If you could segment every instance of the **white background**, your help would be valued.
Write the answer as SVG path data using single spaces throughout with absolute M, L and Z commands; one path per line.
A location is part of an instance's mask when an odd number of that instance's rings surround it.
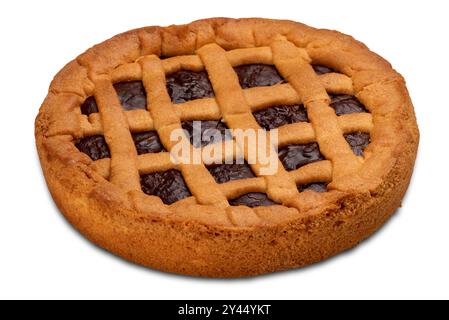
M 449 30 L 447 1 L 337 1 L 218 1 L 130 1 L 1 1 L 0 100 L 1 107 L 0 186 L 0 298 L 76 298 L 219 299 L 436 298 L 449 298 L 449 271 L 448 148 L 449 116 L 448 95 L 449 55 L 447 30 Z M 308 268 L 244 280 L 209 280 L 178 276 L 145 269 L 123 261 L 93 246 L 65 222 L 53 203 L 42 176 L 34 145 L 34 120 L 52 77 L 69 61 L 89 47 L 125 30 L 148 25 L 164 25 L 187 22 L 212 16 L 285 18 L 300 21 L 316 27 L 335 29 L 352 35 L 389 60 L 405 77 L 415 105 L 422 137 L 415 174 L 402 208 L 376 235 L 355 249 L 323 263 Z

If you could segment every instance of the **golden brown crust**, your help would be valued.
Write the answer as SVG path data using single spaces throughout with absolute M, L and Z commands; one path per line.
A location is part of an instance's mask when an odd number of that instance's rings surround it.
M 94 47 L 67 65 L 54 79 L 36 121 L 36 141 L 44 173 L 50 190 L 58 206 L 70 222 L 95 243 L 129 260 L 151 267 L 171 272 L 212 277 L 234 277 L 254 275 L 307 265 L 352 247 L 375 231 L 399 206 L 411 177 L 419 139 L 414 111 L 403 79 L 386 61 L 352 38 L 334 31 L 314 29 L 296 22 L 260 19 L 231 19 L 219 18 L 198 21 L 184 26 L 152 27 L 129 31 Z M 222 115 L 232 127 L 253 127 L 249 112 L 278 103 L 299 103 L 306 103 L 312 124 L 296 124 L 280 131 L 280 144 L 317 141 L 328 161 L 306 166 L 288 174 L 281 169 L 275 176 L 238 181 L 218 186 L 205 175 L 202 167 L 180 166 L 181 170 L 194 196 L 167 207 L 158 197 L 143 195 L 137 175 L 173 166 L 164 155 L 136 157 L 130 149 L 130 131 L 157 129 L 165 146 L 170 144 L 166 137 L 181 119 L 211 119 Z M 164 110 L 174 108 L 161 85 L 164 75 L 183 68 L 194 70 L 208 69 L 217 97 L 182 106 L 167 115 Z M 241 91 L 232 81 L 225 83 L 213 74 L 229 72 L 229 66 L 250 63 L 273 63 L 289 83 L 269 89 L 258 88 Z M 142 79 L 155 106 L 148 112 L 123 112 L 111 91 L 113 82 Z M 355 94 L 368 109 L 371 116 L 348 116 L 337 119 L 329 110 L 327 92 Z M 115 155 L 112 159 L 93 162 L 75 148 L 73 141 L 84 136 L 103 132 Z M 250 208 L 228 206 L 227 199 L 249 191 L 264 192 L 286 206 Z M 341 136 L 354 130 L 370 132 L 372 141 L 362 159 L 354 156 Z M 298 193 L 294 189 L 295 184 L 312 182 L 317 179 L 332 180 L 331 191 L 321 194 L 307 191 Z M 97 98 L 101 115 L 82 116 L 79 110 L 80 104 L 91 94 Z M 341 73 L 318 77 L 311 73 L 310 62 L 329 66 Z M 195 176 L 208 185 L 202 188 L 189 179 Z M 246 109 L 234 110 L 236 103 Z M 160 60 L 159 55 L 172 58 Z

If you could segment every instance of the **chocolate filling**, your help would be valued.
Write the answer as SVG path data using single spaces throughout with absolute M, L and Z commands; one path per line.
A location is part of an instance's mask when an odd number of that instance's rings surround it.
M 166 204 L 171 204 L 182 199 L 192 196 L 184 180 L 180 171 L 173 169 L 167 171 L 163 172 L 158 172 L 145 175 L 141 176 L 141 184 L 143 192 L 149 195 L 153 195 L 161 198 L 162 201 Z
M 305 185 L 302 185 L 298 186 L 298 190 L 301 192 L 307 190 L 312 190 L 316 192 L 322 193 L 327 191 L 327 187 L 328 183 L 324 183 L 320 182 L 318 183 L 313 183 Z
M 88 97 L 81 106 L 81 110 L 82 114 L 87 115 L 89 115 L 93 113 L 98 113 L 99 111 L 96 102 L 95 98 L 92 96 L 90 97 Z
M 166 76 L 168 93 L 175 104 L 214 96 L 214 92 L 206 72 L 195 72 L 182 70 Z M 154 173 L 141 176 L 142 191 L 147 194 L 160 197 L 164 203 L 171 204 L 191 195 L 180 171 L 172 169 L 167 171 Z M 254 116 L 259 125 L 267 130 L 271 130 L 284 125 L 300 122 L 308 122 L 307 113 L 303 105 L 281 105 L 254 112 Z M 261 86 L 271 86 L 285 81 L 274 66 L 259 64 L 250 64 L 234 68 L 243 89 Z M 316 161 L 324 160 L 317 143 L 312 143 L 305 145 L 289 145 L 279 150 L 279 158 L 286 169 L 290 171 Z M 193 121 L 182 122 L 182 127 L 186 130 L 191 143 L 198 147 L 218 142 L 212 135 L 218 131 L 220 137 L 219 141 L 233 138 L 225 133 L 226 125 L 220 121 L 201 121 L 201 129 L 199 133 L 194 132 Z M 147 97 L 142 81 L 133 81 L 113 84 L 124 110 L 147 109 Z M 234 164 L 211 165 L 207 168 L 218 184 L 236 180 L 256 177 L 248 164 Z M 82 139 L 75 144 L 77 148 L 88 155 L 94 160 L 110 158 L 110 150 L 103 136 L 93 136 Z M 353 96 L 347 95 L 331 95 L 331 106 L 338 116 L 353 113 L 368 112 L 364 105 Z M 165 151 L 156 131 L 132 134 L 138 155 Z M 252 192 L 228 201 L 235 206 L 241 205 L 252 207 L 276 205 L 265 193 Z M 365 149 L 370 142 L 370 135 L 360 132 L 344 135 L 356 155 L 362 156 Z M 81 113 L 87 115 L 98 112 L 98 107 L 94 97 L 88 97 L 81 106 Z M 320 182 L 297 186 L 299 191 L 312 190 L 318 192 L 327 192 L 327 183 Z M 316 74 L 319 75 L 336 72 L 329 67 L 318 65 L 313 65 Z M 198 139 L 194 139 L 194 135 L 198 135 Z
M 320 65 L 312 65 L 312 66 L 314 70 L 317 75 L 321 75 L 330 73 L 334 73 L 335 71 L 335 70 L 326 66 Z
M 261 86 L 271 86 L 280 83 L 284 82 L 284 80 L 275 67 L 270 65 L 256 64 L 249 64 L 236 67 L 234 69 L 239 79 L 240 85 L 244 89 Z
M 213 97 L 214 95 L 213 89 L 206 72 L 195 72 L 182 70 L 169 75 L 168 75 L 166 79 L 167 87 L 168 92 L 171 98 L 173 103 L 177 104 L 186 102 L 190 100 L 199 99 L 209 97 Z
M 79 141 L 75 144 L 78 149 L 82 152 L 88 155 L 94 161 L 106 158 L 110 158 L 110 151 L 108 146 L 103 136 L 99 135 L 84 138 Z
M 324 160 L 324 158 L 321 154 L 317 143 L 310 143 L 312 144 L 300 145 L 289 145 L 283 148 L 279 149 L 279 157 L 286 170 L 291 171 L 299 168 L 303 166 L 317 161 Z
M 350 95 L 331 95 L 331 102 L 330 106 L 335 109 L 335 111 L 338 116 L 346 114 L 359 113 L 364 113 L 368 112 L 364 105 L 355 97 Z
M 252 172 L 251 167 L 247 164 L 238 164 L 234 163 L 232 164 L 222 164 L 209 166 L 208 169 L 209 171 L 215 179 L 217 183 L 225 183 L 230 181 L 255 177 L 254 173 Z
M 182 128 L 187 131 L 187 135 L 194 147 L 203 147 L 210 144 L 219 142 L 225 140 L 232 139 L 232 135 L 226 132 L 227 127 L 224 122 L 220 121 L 187 121 L 182 123 Z M 194 130 L 194 122 L 201 124 L 201 130 Z M 221 138 L 218 141 L 215 136 L 219 134 Z
M 132 134 L 137 151 L 139 155 L 150 153 L 158 153 L 164 151 L 166 151 L 162 144 L 156 131 L 148 131 L 150 132 L 136 133 Z
M 122 82 L 114 84 L 114 89 L 115 89 L 121 104 L 124 109 L 127 110 L 146 109 L 147 105 L 147 101 L 146 92 L 144 87 L 142 81 L 132 81 L 128 82 Z M 93 96 L 86 99 L 84 103 L 81 106 L 81 111 L 83 115 L 88 115 L 99 112 L 98 106 L 94 97 Z
M 116 91 L 123 108 L 126 110 L 132 110 L 141 109 L 145 110 L 147 107 L 147 101 L 146 92 L 144 87 L 142 81 L 132 81 L 130 82 L 123 82 L 115 84 L 114 83 L 114 87 Z
M 308 122 L 308 118 L 307 113 L 303 105 L 293 105 L 291 106 L 276 106 L 255 112 L 253 114 L 256 120 L 261 127 L 267 130 L 275 129 L 284 125 L 291 124 L 298 122 Z
M 174 104 L 183 103 L 192 100 L 215 96 L 206 71 L 198 72 L 183 70 L 171 74 L 166 77 L 167 89 Z M 274 66 L 259 64 L 242 65 L 235 68 L 237 74 L 241 85 L 243 89 L 260 86 L 269 86 L 280 83 L 285 81 Z M 123 107 L 125 110 L 146 109 L 147 105 L 147 99 L 145 90 L 142 81 L 131 81 L 113 84 L 115 89 Z M 87 115 L 98 112 L 98 107 L 94 97 L 90 97 L 85 100 L 81 107 L 81 113 Z M 333 69 L 323 66 L 314 65 L 313 68 L 317 74 L 322 74 L 334 72 Z
M 351 147 L 354 153 L 358 156 L 363 156 L 365 148 L 369 145 L 370 141 L 370 134 L 361 132 L 357 132 L 345 135 L 345 138 Z
M 247 193 L 237 198 L 230 200 L 229 201 L 230 204 L 234 206 L 247 206 L 252 208 L 260 206 L 270 206 L 278 204 L 269 199 L 267 195 L 264 193 Z

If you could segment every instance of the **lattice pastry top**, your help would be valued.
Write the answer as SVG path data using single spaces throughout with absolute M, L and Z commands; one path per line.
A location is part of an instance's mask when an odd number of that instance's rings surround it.
M 302 226 L 319 221 L 313 217 L 338 216 L 338 224 L 345 222 L 343 216 L 369 214 L 372 205 L 382 198 L 387 212 L 392 201 L 397 204 L 406 188 L 412 170 L 418 139 L 418 133 L 412 106 L 402 77 L 384 60 L 351 38 L 333 31 L 317 30 L 294 22 L 257 19 L 210 19 L 182 26 L 142 28 L 119 35 L 89 50 L 67 65 L 55 78 L 36 122 L 37 143 L 47 181 L 58 204 L 70 220 L 80 224 L 85 211 L 122 219 L 117 225 L 130 227 L 132 221 L 163 221 L 171 223 L 190 223 L 227 230 L 246 230 L 250 227 L 283 226 L 300 221 Z M 224 129 L 264 129 L 267 137 L 277 128 L 278 166 L 272 175 L 262 175 L 263 163 L 247 161 L 254 148 L 240 144 Z M 185 129 L 192 142 L 190 152 L 222 144 L 224 152 L 218 156 L 232 161 L 217 165 L 174 163 L 170 157 L 176 144 L 170 137 L 174 129 Z M 202 129 L 215 128 L 224 134 L 221 141 L 193 141 L 195 121 L 201 121 Z M 244 163 L 232 162 L 235 157 L 246 159 Z M 366 216 L 367 220 L 376 220 L 376 216 Z M 83 225 L 87 233 L 96 233 Z

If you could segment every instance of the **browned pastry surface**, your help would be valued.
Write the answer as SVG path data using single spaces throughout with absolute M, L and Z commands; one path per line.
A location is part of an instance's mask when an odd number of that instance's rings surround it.
M 304 266 L 322 260 L 354 246 L 377 230 L 399 206 L 410 181 L 417 150 L 419 135 L 413 108 L 403 79 L 386 61 L 352 38 L 335 31 L 318 30 L 293 21 L 218 18 L 198 21 L 182 26 L 148 27 L 124 33 L 93 47 L 63 68 L 53 81 L 36 121 L 36 139 L 43 170 L 50 190 L 57 205 L 71 223 L 93 242 L 124 258 L 149 267 L 176 273 L 213 277 L 233 277 L 250 276 Z M 169 138 L 172 130 L 187 127 L 192 120 L 202 120 L 210 126 L 247 129 L 279 129 L 279 167 L 274 175 L 262 176 L 263 163 L 231 165 L 220 169 L 204 165 L 174 164 L 169 158 L 173 143 Z M 237 145 L 232 138 L 220 142 L 232 144 L 241 156 L 248 157 L 248 150 Z M 189 87 L 178 86 L 178 79 L 189 79 Z M 248 77 L 248 72 L 258 75 L 259 80 Z M 277 116 L 277 121 L 268 121 L 273 114 Z

